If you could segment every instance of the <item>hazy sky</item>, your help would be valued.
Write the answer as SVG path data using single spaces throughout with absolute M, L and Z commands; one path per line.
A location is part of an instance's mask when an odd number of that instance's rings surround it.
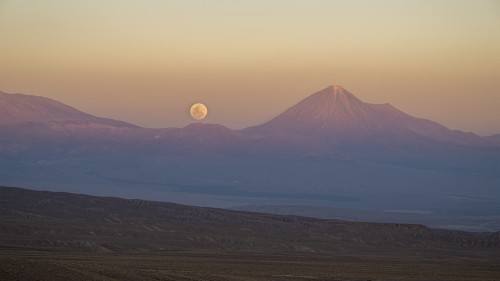
M 193 121 L 187 113 L 192 102 L 204 102 L 210 110 L 206 122 L 219 123 L 236 129 L 266 121 L 310 94 L 331 84 L 340 84 L 363 101 L 375 103 L 390 103 L 411 115 L 431 119 L 454 129 L 475 132 L 482 135 L 500 133 L 500 1 L 400 1 L 290 1 L 186 1 L 134 1 L 0 0 L 0 91 L 33 94 L 53 98 L 95 115 L 114 118 L 149 127 L 183 126 Z

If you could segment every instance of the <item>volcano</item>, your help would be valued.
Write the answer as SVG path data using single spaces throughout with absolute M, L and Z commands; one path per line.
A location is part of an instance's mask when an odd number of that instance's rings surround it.
M 351 146 L 362 145 L 379 146 L 429 144 L 436 144 L 440 143 L 470 145 L 481 145 L 486 143 L 485 139 L 474 134 L 451 130 L 433 121 L 414 117 L 403 112 L 389 104 L 372 104 L 363 102 L 339 85 L 332 85 L 311 95 L 271 120 L 263 124 L 245 129 L 245 133 L 257 138 L 269 137 L 278 134 L 296 135 L 313 137 L 334 146 Z

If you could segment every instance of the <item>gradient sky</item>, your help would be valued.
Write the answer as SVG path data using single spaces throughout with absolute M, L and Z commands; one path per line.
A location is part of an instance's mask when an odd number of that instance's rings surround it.
M 0 91 L 41 95 L 61 101 L 91 114 L 118 119 L 149 127 L 184 126 L 192 121 L 187 112 L 193 102 L 204 102 L 210 110 L 206 122 L 217 123 L 236 129 L 266 121 L 307 96 L 331 84 L 339 84 L 365 102 L 389 103 L 412 115 L 437 121 L 451 128 L 487 135 L 500 132 L 500 1 L 382 1 L 256 1 L 132 1 L 0 0 Z

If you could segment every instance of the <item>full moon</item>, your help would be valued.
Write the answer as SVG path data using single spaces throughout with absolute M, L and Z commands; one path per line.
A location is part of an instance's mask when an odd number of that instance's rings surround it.
M 192 105 L 190 109 L 190 113 L 193 118 L 197 120 L 201 120 L 205 118 L 206 117 L 208 112 L 207 108 L 204 104 L 200 103 L 196 103 Z

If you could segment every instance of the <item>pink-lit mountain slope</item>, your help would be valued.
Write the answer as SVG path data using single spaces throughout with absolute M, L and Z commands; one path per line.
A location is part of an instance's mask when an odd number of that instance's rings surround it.
M 389 104 L 371 104 L 363 102 L 340 86 L 334 85 L 315 93 L 301 101 L 273 119 L 263 124 L 243 130 L 243 132 L 256 138 L 273 138 L 273 136 L 287 134 L 313 137 L 334 146 L 339 145 L 343 146 L 362 145 L 403 145 L 425 143 L 442 143 L 472 145 L 485 145 L 488 141 L 474 134 L 451 130 L 437 123 L 424 119 L 412 117 Z
M 136 126 L 125 122 L 109 119 L 96 117 L 78 110 L 62 103 L 45 97 L 20 94 L 9 94 L 0 92 L 0 124 L 17 124 L 21 123 L 36 124 L 43 124 L 48 127 L 54 129 L 65 129 L 86 128 L 90 129 L 107 128 L 136 128 Z

